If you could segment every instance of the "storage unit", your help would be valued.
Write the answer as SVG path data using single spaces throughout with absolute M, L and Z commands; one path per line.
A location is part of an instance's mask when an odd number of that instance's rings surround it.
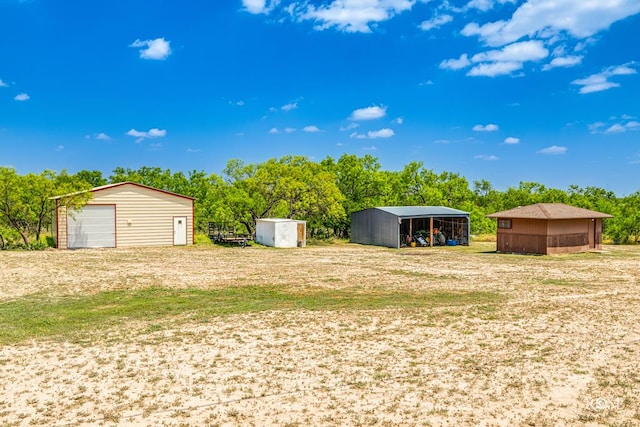
M 92 197 L 82 209 L 70 212 L 60 201 L 64 196 L 54 197 L 57 203 L 55 227 L 56 242 L 58 249 L 96 248 L 172 245 L 192 245 L 194 240 L 193 198 L 130 182 L 123 182 L 90 189 Z
M 401 207 L 377 207 L 354 212 L 351 216 L 351 242 L 397 248 L 409 245 L 415 241 L 415 237 L 422 235 L 430 236 L 427 243 L 431 246 L 438 244 L 446 245 L 448 239 L 452 246 L 454 240 L 456 245 L 468 245 L 470 232 L 469 213 L 459 210 L 441 206 L 405 206 Z M 433 238 L 435 232 L 436 238 Z
M 602 219 L 613 217 L 608 214 L 558 203 L 541 203 L 517 208 L 486 215 L 487 217 L 496 218 L 498 222 L 496 247 L 498 252 L 520 253 L 527 254 L 552 254 L 586 252 L 590 250 L 598 250 L 602 248 Z
M 290 219 L 265 218 L 256 220 L 256 228 L 255 241 L 263 245 L 274 247 L 288 248 L 295 247 L 306 247 L 306 221 L 302 221 Z

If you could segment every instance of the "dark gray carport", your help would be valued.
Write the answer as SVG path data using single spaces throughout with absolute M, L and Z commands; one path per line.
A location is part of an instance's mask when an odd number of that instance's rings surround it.
M 429 235 L 433 235 L 433 228 L 439 228 L 444 232 L 447 239 L 454 240 L 461 245 L 468 245 L 470 232 L 469 219 L 469 213 L 456 209 L 440 206 L 400 206 L 396 207 L 377 207 L 354 212 L 351 216 L 351 242 L 356 243 L 384 246 L 392 248 L 400 248 L 406 241 L 406 235 L 412 236 L 417 230 L 429 230 Z

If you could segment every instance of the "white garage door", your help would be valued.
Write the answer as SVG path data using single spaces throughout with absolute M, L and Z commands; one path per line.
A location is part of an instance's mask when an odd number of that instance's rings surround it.
M 115 247 L 115 206 L 111 205 L 86 205 L 79 211 L 68 217 L 68 248 L 96 248 Z

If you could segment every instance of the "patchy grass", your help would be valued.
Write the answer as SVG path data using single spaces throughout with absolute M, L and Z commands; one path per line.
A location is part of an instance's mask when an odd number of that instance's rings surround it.
M 607 246 L 598 255 L 526 256 L 495 253 L 495 242 L 473 242 L 471 246 L 390 249 L 337 242 L 294 249 L 222 247 L 208 244 L 181 247 L 72 251 L 0 252 L 0 424 L 5 425 L 447 425 L 637 425 L 640 420 L 640 378 L 638 371 L 640 308 L 640 246 Z
M 0 344 L 11 344 L 34 338 L 45 338 L 68 339 L 84 332 L 126 325 L 129 321 L 158 322 L 183 317 L 191 319 L 200 319 L 273 310 L 372 310 L 388 308 L 419 308 L 426 309 L 443 306 L 498 303 L 505 299 L 499 293 L 475 291 L 465 292 L 435 291 L 425 292 L 391 292 L 380 289 L 349 289 L 337 290 L 307 289 L 303 291 L 294 291 L 278 286 L 245 286 L 211 290 L 187 289 L 150 288 L 133 291 L 112 291 L 80 296 L 65 296 L 53 298 L 43 295 L 33 295 L 0 304 Z

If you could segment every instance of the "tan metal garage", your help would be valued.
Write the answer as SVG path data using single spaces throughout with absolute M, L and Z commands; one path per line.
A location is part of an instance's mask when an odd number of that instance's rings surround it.
M 79 211 L 68 211 L 62 203 L 57 203 L 55 227 L 57 247 L 61 249 L 183 245 L 193 244 L 194 230 L 193 197 L 186 196 L 131 182 L 123 182 L 90 189 L 93 198 Z M 57 202 L 65 196 L 54 197 Z

